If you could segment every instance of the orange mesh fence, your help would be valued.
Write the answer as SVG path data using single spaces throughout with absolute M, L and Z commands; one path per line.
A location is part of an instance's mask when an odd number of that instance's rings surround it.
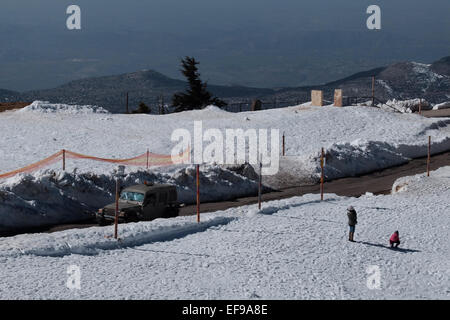
M 40 161 L 29 165 L 25 167 L 12 171 L 6 173 L 0 174 L 0 179 L 12 177 L 20 173 L 26 173 L 30 172 L 35 171 L 42 168 L 59 161 L 64 151 L 60 151 Z
M 70 151 L 65 151 L 66 158 L 77 159 L 83 159 L 110 163 L 126 165 L 135 166 L 155 166 L 170 165 L 182 163 L 190 159 L 190 152 L 188 148 L 187 150 L 182 153 L 178 155 L 173 157 L 170 155 L 161 155 L 148 152 L 133 158 L 125 159 L 113 159 L 101 158 L 93 156 L 85 155 L 77 153 Z
M 64 164 L 66 159 L 80 159 L 97 161 L 118 164 L 132 166 L 141 166 L 146 167 L 171 165 L 184 163 L 190 160 L 190 149 L 188 149 L 176 156 L 155 154 L 150 152 L 145 153 L 136 157 L 127 159 L 113 159 L 103 158 L 76 153 L 68 150 L 62 150 L 40 161 L 16 170 L 4 173 L 0 173 L 0 179 L 9 178 L 21 173 L 27 173 L 35 171 L 48 166 L 63 159 Z
M 146 166 L 146 161 L 147 155 L 145 154 L 133 158 L 127 159 L 113 159 L 101 158 L 93 156 L 85 155 L 69 151 L 65 151 L 66 157 L 66 159 L 70 158 L 71 159 L 81 159 L 97 161 L 118 164 L 129 165 L 142 166 Z

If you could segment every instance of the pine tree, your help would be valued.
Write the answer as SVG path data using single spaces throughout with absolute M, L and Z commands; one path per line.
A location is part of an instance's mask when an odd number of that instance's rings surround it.
M 132 111 L 132 113 L 136 114 L 145 113 L 149 113 L 151 112 L 150 108 L 144 103 L 142 101 L 139 105 L 138 109 Z
M 173 106 L 176 107 L 175 112 L 197 109 L 201 109 L 209 105 L 214 105 L 222 107 L 228 104 L 216 97 L 212 97 L 211 93 L 207 89 L 207 84 L 201 81 L 197 66 L 199 63 L 192 57 L 186 57 L 181 60 L 182 67 L 181 71 L 187 79 L 189 87 L 186 91 L 186 93 L 178 93 L 173 95 L 172 102 Z

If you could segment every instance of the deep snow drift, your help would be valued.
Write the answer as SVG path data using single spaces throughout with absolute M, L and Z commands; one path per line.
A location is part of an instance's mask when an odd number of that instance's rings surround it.
M 439 299 L 450 299 L 450 214 L 450 166 L 431 172 L 431 177 L 420 175 L 399 179 L 392 188 L 397 192 L 387 196 L 366 195 L 359 198 L 349 198 L 326 194 L 325 201 L 320 202 L 317 194 L 264 203 L 260 212 L 255 205 L 236 208 L 202 215 L 202 224 L 196 224 L 195 217 L 183 217 L 120 225 L 119 230 L 122 241 L 118 242 L 111 238 L 113 227 L 99 227 L 48 234 L 23 235 L 0 239 L 0 299 L 7 299 Z M 355 243 L 348 242 L 346 208 L 352 204 L 358 212 Z M 67 288 L 69 266 L 78 266 L 81 272 L 80 290 Z M 395 250 L 388 247 L 389 236 L 399 229 L 401 242 L 400 248 Z M 380 287 L 369 286 L 374 267 L 379 269 Z
M 35 101 L 28 106 L 17 111 L 17 112 L 22 113 L 50 113 L 69 114 L 73 115 L 82 114 L 91 114 L 95 113 L 104 114 L 110 114 L 110 112 L 102 107 L 89 105 L 76 105 L 60 104 L 50 103 L 46 101 Z
M 433 106 L 433 110 L 437 110 L 446 109 L 450 108 L 450 101 L 446 101 L 448 102 L 442 102 L 444 103 L 437 104 Z
M 0 185 L 0 231 L 5 231 L 23 228 L 78 221 L 91 218 L 89 214 L 114 201 L 115 187 L 115 179 L 113 173 L 105 174 L 83 173 L 71 173 L 60 171 L 47 170 L 39 172 L 33 175 L 20 175 Z M 225 168 L 217 166 L 201 167 L 201 177 L 200 181 L 202 188 L 201 201 L 230 200 L 240 196 L 257 194 L 258 187 L 257 182 L 236 172 L 251 171 L 245 175 L 255 175 L 251 167 L 243 165 Z M 169 173 L 149 172 L 143 170 L 135 171 L 126 175 L 121 181 L 122 187 L 149 182 L 177 185 L 178 199 L 181 203 L 194 203 L 196 196 L 195 166 L 190 166 L 185 168 L 178 168 Z
M 278 129 L 286 134 L 286 157 L 281 157 L 279 175 L 265 178 L 265 184 L 276 187 L 291 184 L 295 185 L 317 182 L 320 170 L 319 154 L 322 147 L 326 150 L 325 176 L 329 179 L 361 174 L 406 162 L 411 158 L 425 156 L 427 152 L 428 135 L 432 135 L 432 153 L 450 150 L 450 118 L 430 119 L 412 114 L 399 114 L 368 107 L 313 107 L 305 105 L 255 112 L 229 113 L 214 107 L 209 107 L 203 110 L 164 115 L 130 115 L 110 114 L 98 107 L 59 105 L 36 101 L 32 106 L 16 111 L 0 113 L 0 127 L 5 134 L 0 137 L 0 174 L 31 164 L 63 149 L 99 157 L 121 159 L 143 154 L 149 148 L 152 153 L 170 154 L 175 144 L 170 139 L 172 132 L 179 127 L 193 131 L 193 121 L 203 120 L 203 129 L 216 128 L 223 131 L 227 128 L 256 129 Z M 95 209 L 112 200 L 113 165 L 83 160 L 66 160 L 67 173 L 61 173 L 61 163 L 50 165 L 50 171 L 43 171 L 4 180 L 0 180 L 0 228 L 20 227 L 51 223 L 67 222 L 82 218 L 84 209 Z M 255 170 L 230 169 L 222 166 L 204 165 L 202 169 L 205 181 L 201 190 L 203 200 L 218 200 L 256 193 Z M 129 182 L 146 180 L 167 182 L 178 185 L 182 202 L 193 202 L 193 171 L 185 166 L 151 168 L 147 174 L 144 168 L 129 167 L 125 170 L 131 177 Z
M 423 99 L 420 99 L 416 98 L 418 99 L 401 100 L 397 100 L 395 99 L 387 101 L 386 104 L 387 105 L 396 110 L 403 113 L 410 113 L 417 112 L 421 110 L 429 110 L 433 109 L 433 106 L 427 101 Z M 381 105 L 381 107 L 385 108 L 385 105 Z

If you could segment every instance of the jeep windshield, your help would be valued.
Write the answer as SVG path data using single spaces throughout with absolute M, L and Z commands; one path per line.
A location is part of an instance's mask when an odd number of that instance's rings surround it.
M 139 202 L 143 202 L 144 198 L 144 194 L 142 193 L 126 191 L 123 191 L 120 196 L 120 199 L 126 201 L 132 201 Z

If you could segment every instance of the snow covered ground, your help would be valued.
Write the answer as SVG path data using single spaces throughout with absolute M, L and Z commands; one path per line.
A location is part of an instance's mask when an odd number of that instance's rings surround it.
M 178 128 L 185 128 L 192 132 L 195 119 L 203 121 L 204 130 L 211 128 L 276 129 L 286 133 L 286 155 L 297 156 L 304 167 L 314 174 L 318 165 L 316 160 L 321 148 L 332 151 L 339 151 L 339 156 L 346 160 L 370 158 L 378 160 L 387 154 L 391 156 L 391 165 L 417 154 L 424 154 L 428 135 L 432 135 L 437 150 L 441 149 L 440 144 L 450 149 L 449 137 L 450 127 L 450 119 L 428 119 L 412 114 L 395 114 L 368 107 L 348 107 L 344 108 L 299 106 L 255 112 L 229 113 L 213 107 L 202 110 L 165 115 L 126 115 L 105 113 L 100 107 L 56 105 L 36 101 L 32 106 L 13 112 L 0 113 L 0 128 L 9 133 L 0 137 L 1 172 L 9 171 L 42 159 L 62 149 L 66 149 L 85 154 L 108 158 L 128 158 L 145 153 L 148 147 L 154 153 L 169 154 L 175 144 L 170 139 L 172 132 Z M 68 172 L 76 167 L 78 172 L 104 173 L 110 171 L 113 165 L 83 160 L 71 160 L 66 164 Z M 378 154 L 367 154 L 371 145 L 380 145 Z M 353 174 L 356 169 L 350 166 L 339 175 Z M 403 150 L 408 146 L 413 147 L 416 151 Z M 53 166 L 59 170 L 62 165 L 58 163 Z M 362 167 L 355 172 L 364 171 Z M 330 178 L 335 176 L 329 172 Z M 384 162 L 381 167 L 389 164 Z
M 320 202 L 316 194 L 265 203 L 260 211 L 253 205 L 203 215 L 201 224 L 197 225 L 194 217 L 180 217 L 118 226 L 122 242 L 111 239 L 113 227 L 99 227 L 48 234 L 23 235 L 0 239 L 0 299 L 335 299 L 450 299 L 450 204 L 450 166 L 431 172 L 431 177 L 420 175 L 400 179 L 393 185 L 393 195 L 381 196 L 366 195 L 359 198 L 349 198 L 326 194 L 325 201 Z M 347 240 L 346 207 L 352 204 L 359 214 L 354 244 Z M 80 289 L 69 289 L 66 285 L 71 275 L 66 272 L 75 266 L 80 268 Z M 400 249 L 388 249 L 388 238 L 395 230 L 399 230 L 401 242 Z M 371 280 L 379 273 L 380 286 Z
M 286 157 L 280 158 L 280 174 L 265 179 L 270 185 L 279 186 L 288 183 L 310 183 L 318 180 L 320 169 L 319 154 L 322 147 L 326 150 L 325 176 L 330 179 L 360 174 L 404 163 L 411 158 L 426 156 L 428 135 L 432 136 L 432 153 L 450 150 L 450 118 L 430 119 L 411 114 L 399 114 L 368 107 L 313 107 L 306 105 L 255 112 L 231 113 L 212 107 L 201 110 L 165 115 L 130 115 L 110 114 L 101 108 L 86 106 L 74 106 L 36 102 L 21 110 L 0 113 L 0 127 L 4 133 L 0 138 L 0 174 L 23 167 L 42 159 L 62 149 L 99 157 L 122 159 L 144 154 L 148 147 L 152 153 L 170 154 L 174 144 L 170 139 L 173 129 L 184 128 L 193 131 L 194 120 L 202 120 L 204 130 L 214 127 L 223 131 L 227 128 L 256 129 L 278 129 L 286 134 Z M 83 160 L 68 159 L 66 163 L 67 173 L 61 173 L 61 163 L 55 163 L 45 170 L 0 181 L 0 229 L 73 221 L 83 217 L 82 212 L 86 209 L 96 209 L 112 201 L 113 165 Z M 202 169 L 204 178 L 202 192 L 203 200 L 219 200 L 256 193 L 254 170 L 205 165 Z M 127 167 L 127 183 L 141 183 L 146 180 L 176 184 L 182 201 L 193 202 L 194 179 L 192 167 L 176 166 L 153 168 L 147 173 L 144 168 Z
M 433 106 L 433 110 L 437 110 L 446 109 L 450 108 L 450 101 L 446 101 L 448 102 L 442 102 L 444 103 L 437 104 Z

